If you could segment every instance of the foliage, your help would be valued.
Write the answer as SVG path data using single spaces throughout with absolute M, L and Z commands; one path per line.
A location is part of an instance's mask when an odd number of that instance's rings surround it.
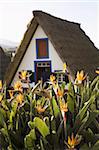
M 0 143 L 1 149 L 16 150 L 20 149 L 29 150 L 54 150 L 59 149 L 57 150 L 74 149 L 87 150 L 91 149 L 94 150 L 98 150 L 99 146 L 99 111 L 97 108 L 97 103 L 96 103 L 99 99 L 99 75 L 91 82 L 87 80 L 87 76 L 84 76 L 83 72 L 77 74 L 77 78 L 73 84 L 70 80 L 69 83 L 64 82 L 59 84 L 55 77 L 51 76 L 50 81 L 42 84 L 42 81 L 38 81 L 38 82 L 33 88 L 29 85 L 27 73 L 23 72 L 24 78 L 21 80 L 26 80 L 24 84 L 27 84 L 27 88 L 25 91 L 22 86 L 22 83 L 18 82 L 14 86 L 12 90 L 6 89 L 6 85 L 1 85 L 0 88 Z

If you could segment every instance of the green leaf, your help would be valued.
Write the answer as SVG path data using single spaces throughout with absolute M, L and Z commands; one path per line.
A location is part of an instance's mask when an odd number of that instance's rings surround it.
M 28 136 L 27 134 L 24 140 L 25 144 L 26 149 L 27 148 L 33 150 L 34 142 L 36 139 L 35 129 L 33 129 L 29 132 Z
M 51 127 L 52 133 L 54 133 L 55 135 L 56 131 L 56 121 L 54 116 L 52 116 L 50 122 L 51 120 Z
M 42 139 L 40 139 L 40 142 L 41 150 L 44 150 L 44 146 L 43 145 Z
M 57 136 L 58 140 L 59 140 L 61 133 L 62 135 L 63 125 L 63 119 L 60 123 L 60 124 L 57 131 Z
M 50 135 L 49 129 L 45 122 L 41 119 L 39 117 L 35 117 L 33 122 L 34 122 L 35 127 L 37 128 L 43 137 L 46 137 L 49 133 Z
M 6 114 L 4 110 L 0 108 L 0 126 L 3 126 L 4 125 L 4 121 L 6 116 Z
M 53 108 L 52 108 L 54 113 L 55 119 L 57 117 L 60 111 L 59 112 L 59 108 L 57 104 L 55 99 L 53 97 L 52 100 L 52 104 Z
M 81 133 L 83 137 L 86 142 L 87 143 L 91 143 L 91 145 L 95 144 L 97 141 L 97 135 L 93 133 L 93 130 L 92 132 L 91 128 L 86 129 L 88 130 L 82 130 L 82 133 Z
M 8 133 L 6 129 L 4 128 L 2 128 L 1 130 L 0 128 L 0 132 L 6 137 L 8 136 Z
M 79 150 L 90 150 L 90 149 L 87 144 L 85 144 L 79 148 L 81 149 Z
M 70 94 L 70 95 L 74 96 L 74 87 L 71 81 L 70 83 L 69 81 L 68 86 L 68 90 Z
M 4 110 L 8 111 L 8 108 L 6 104 L 6 100 L 5 98 L 2 102 L 2 106 Z
M 99 114 L 99 111 L 97 110 L 93 112 L 90 112 L 90 115 L 87 121 L 86 122 L 85 128 L 86 127 L 87 128 L 93 121 L 93 119 L 94 121 Z
M 73 128 L 74 128 L 75 132 L 77 132 L 77 130 L 79 130 L 79 127 L 81 132 L 81 128 L 83 128 L 85 124 L 84 122 L 82 122 L 82 119 L 84 121 L 84 119 L 86 117 L 88 109 L 95 99 L 95 95 L 91 96 L 91 98 L 89 99 L 90 100 L 84 103 L 84 105 L 82 109 L 79 112 L 77 115 L 75 120 L 75 123 Z M 85 119 L 86 120 L 86 119 Z M 82 126 L 82 127 L 81 126 Z M 81 127 L 81 128 L 80 127 Z
M 35 128 L 35 126 L 34 122 L 30 121 L 29 120 L 28 124 L 30 128 L 31 129 Z
M 36 139 L 35 129 L 32 129 L 29 134 L 29 135 L 33 140 L 37 140 Z
M 94 122 L 95 119 L 96 121 L 96 118 L 99 114 L 99 112 L 97 111 L 93 111 L 95 112 L 87 112 L 87 116 L 83 119 L 81 123 L 82 123 L 79 129 L 78 133 L 79 135 L 79 131 L 80 132 L 85 128 L 89 127 L 90 124 Z
M 24 138 L 25 148 L 26 148 L 30 150 L 33 150 L 33 144 L 34 146 L 33 141 L 29 135 L 26 135 L 25 140 Z
M 70 112 L 73 113 L 74 111 L 74 101 L 73 97 L 69 94 L 68 93 L 67 100 L 67 105 Z
M 92 98 L 89 99 L 89 101 L 85 102 L 83 107 L 79 112 L 76 118 L 76 119 L 79 118 L 80 118 L 81 121 L 83 119 L 86 112 L 91 104 L 91 102 L 92 104 L 95 99 L 95 96 L 94 95 L 90 97 Z
M 13 105 L 9 118 L 9 120 L 12 124 L 12 118 L 15 117 L 16 112 L 18 104 L 16 101 Z
M 81 98 L 81 102 L 82 106 L 80 106 L 81 109 L 85 102 L 87 102 L 90 98 L 91 92 L 89 88 L 89 85 L 83 84 L 85 85 L 81 87 L 81 92 L 80 90 Z
M 99 139 L 94 145 L 92 148 L 92 150 L 99 150 Z
M 93 81 L 90 86 L 90 90 L 94 90 L 92 89 L 96 86 L 95 85 L 99 79 L 99 76 L 97 76 Z
M 35 93 L 36 89 L 37 90 L 41 83 L 41 81 L 38 81 L 38 82 L 33 88 L 31 91 L 33 93 Z

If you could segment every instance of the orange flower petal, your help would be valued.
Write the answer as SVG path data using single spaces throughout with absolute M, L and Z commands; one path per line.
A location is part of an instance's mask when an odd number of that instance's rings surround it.
M 96 73 L 99 74 L 99 70 L 96 70 Z
M 13 90 L 9 90 L 10 99 L 11 98 L 13 98 L 14 92 Z
M 82 81 L 86 78 L 86 74 L 84 77 L 84 73 L 82 69 L 80 72 L 78 70 L 76 77 L 77 75 L 76 81 L 78 81 L 78 83 L 82 83 Z
M 23 94 L 19 93 L 21 94 L 18 94 L 16 98 L 17 102 L 21 105 L 24 99 L 24 98 Z
M 71 147 L 71 140 L 69 135 L 68 138 L 68 143 Z
M 2 81 L 0 79 L 0 91 L 2 89 L 3 85 L 2 86 Z
M 19 81 L 18 81 L 14 83 L 14 90 L 17 90 L 22 91 L 22 83 Z
M 22 80 L 26 80 L 27 76 L 27 71 L 23 70 L 22 72 L 21 70 L 21 75 L 20 76 Z
M 53 82 L 54 82 L 56 78 L 54 77 L 56 76 L 50 75 L 50 81 Z
M 41 107 L 43 106 L 40 105 L 36 107 L 36 108 L 38 112 L 39 113 L 43 113 L 45 110 L 46 109 Z
M 3 95 L 0 95 L 0 103 L 2 101 Z

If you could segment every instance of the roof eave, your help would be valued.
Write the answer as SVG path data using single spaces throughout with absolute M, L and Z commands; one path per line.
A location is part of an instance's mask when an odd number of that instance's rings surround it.
M 35 16 L 31 21 L 28 28 L 25 33 L 22 40 L 20 45 L 14 58 L 13 62 L 11 62 L 9 66 L 5 75 L 4 80 L 6 83 L 8 87 L 11 83 L 18 68 L 22 60 L 22 58 L 23 58 L 28 47 L 35 32 L 37 28 L 38 24 L 35 18 Z

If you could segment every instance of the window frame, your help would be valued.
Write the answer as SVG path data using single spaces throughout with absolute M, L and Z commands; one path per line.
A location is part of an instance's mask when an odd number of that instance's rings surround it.
M 48 62 L 50 66 L 50 70 L 52 73 L 52 61 L 50 60 L 38 60 L 34 61 L 34 79 L 36 84 L 37 80 L 37 76 L 36 78 L 37 72 L 36 68 L 37 70 L 37 64 L 40 63 L 44 63 Z
M 48 38 L 38 38 L 40 39 L 36 39 L 36 58 L 39 59 L 48 59 L 49 57 L 49 49 L 48 42 Z M 45 40 L 47 44 L 47 56 L 39 57 L 38 54 L 38 46 L 37 41 L 39 40 Z
M 65 76 L 68 77 L 65 73 L 64 74 L 62 70 L 53 70 L 55 71 L 51 74 L 54 74 L 58 82 L 59 83 L 63 83 L 64 82 L 68 83 L 69 81 L 69 79 L 65 80 L 66 79 Z

